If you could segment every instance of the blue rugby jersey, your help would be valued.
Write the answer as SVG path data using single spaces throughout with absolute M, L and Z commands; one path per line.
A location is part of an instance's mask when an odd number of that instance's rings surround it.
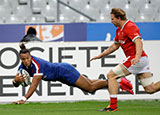
M 46 81 L 56 81 L 58 76 L 58 71 L 57 69 L 58 63 L 51 63 L 47 61 L 37 57 L 33 56 L 32 57 L 32 61 L 30 67 L 27 67 L 23 65 L 23 64 L 22 62 L 18 69 L 19 70 L 22 68 L 26 70 L 30 75 L 32 77 L 35 75 L 40 75 L 44 76 L 41 78 Z

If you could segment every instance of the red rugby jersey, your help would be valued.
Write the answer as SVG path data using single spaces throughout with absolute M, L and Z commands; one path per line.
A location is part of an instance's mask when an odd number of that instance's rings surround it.
M 119 43 L 124 52 L 126 56 L 126 57 L 131 56 L 135 56 L 136 52 L 136 46 L 134 42 L 135 39 L 141 37 L 139 30 L 139 29 L 136 24 L 129 20 L 127 20 L 124 24 L 122 28 L 118 27 L 116 31 L 116 37 L 114 38 L 114 42 L 117 43 Z M 144 49 L 141 56 L 147 56 L 147 55 L 144 51 Z

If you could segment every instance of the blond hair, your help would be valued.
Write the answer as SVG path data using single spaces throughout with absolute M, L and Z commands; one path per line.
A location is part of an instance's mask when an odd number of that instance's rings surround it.
M 117 18 L 121 18 L 121 20 L 126 20 L 127 18 L 126 19 L 126 15 L 125 11 L 119 8 L 112 8 L 110 15 L 111 14 L 115 14 L 113 15 Z

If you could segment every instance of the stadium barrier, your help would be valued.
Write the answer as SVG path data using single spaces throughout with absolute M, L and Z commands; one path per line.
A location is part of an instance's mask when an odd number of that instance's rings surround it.
M 71 64 L 75 66 L 78 71 L 86 77 L 88 77 L 91 79 L 105 79 L 107 74 L 110 69 L 125 59 L 125 57 L 121 50 L 121 49 L 108 56 L 98 60 L 93 61 L 89 61 L 90 58 L 99 54 L 107 48 L 108 46 L 112 44 L 112 41 L 108 42 L 101 41 L 97 42 L 55 42 L 29 43 L 25 46 L 31 50 L 31 54 L 42 58 L 51 62 L 66 62 Z M 20 86 L 20 87 L 16 88 L 12 86 L 12 81 L 17 72 L 18 67 L 20 62 L 18 55 L 19 49 L 19 43 L 0 43 L 0 102 L 10 102 L 18 100 L 22 96 L 27 92 L 28 87 L 24 88 Z M 107 89 L 103 89 L 99 90 L 94 94 L 90 94 L 86 92 L 84 92 L 77 88 L 68 86 L 59 82 L 49 82 L 41 81 L 36 91 L 33 95 L 28 101 L 67 101 L 90 100 L 109 100 L 109 94 Z M 144 41 L 144 46 L 145 50 L 149 56 L 151 69 L 153 73 L 154 77 L 153 77 L 155 81 L 159 81 L 160 79 L 159 63 L 160 55 L 157 51 L 160 49 L 160 41 Z M 126 77 L 132 82 L 134 89 L 135 94 L 133 95 L 127 93 L 120 90 L 118 98 L 121 100 L 144 99 L 160 99 L 160 92 L 151 95 L 145 93 L 142 87 L 136 77 L 132 75 Z
M 1 37 L 0 42 L 19 42 L 25 34 L 29 26 L 30 26 L 34 27 L 37 31 L 37 37 L 38 37 L 43 41 L 88 41 L 112 41 L 114 38 L 116 29 L 113 24 L 109 23 L 54 23 L 50 24 L 48 23 L 46 24 L 12 24 L 0 25 L 0 33 Z M 153 23 L 136 23 L 140 29 L 140 31 L 141 35 L 144 40 L 160 40 L 159 33 L 159 31 L 160 23 L 157 22 Z

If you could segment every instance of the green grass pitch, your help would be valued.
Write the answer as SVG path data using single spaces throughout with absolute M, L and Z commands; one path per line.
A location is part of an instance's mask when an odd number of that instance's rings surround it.
M 134 101 L 119 101 L 118 103 L 119 111 L 117 112 L 99 112 L 98 110 L 103 108 L 109 104 L 109 102 L 95 101 L 88 101 L 72 102 L 54 103 L 31 103 L 31 102 L 24 104 L 20 105 L 10 104 L 0 104 L 0 115 L 104 115 L 108 114 L 117 115 L 159 115 L 160 113 L 160 101 L 158 100 L 146 101 L 140 100 L 136 101 L 138 100 Z

